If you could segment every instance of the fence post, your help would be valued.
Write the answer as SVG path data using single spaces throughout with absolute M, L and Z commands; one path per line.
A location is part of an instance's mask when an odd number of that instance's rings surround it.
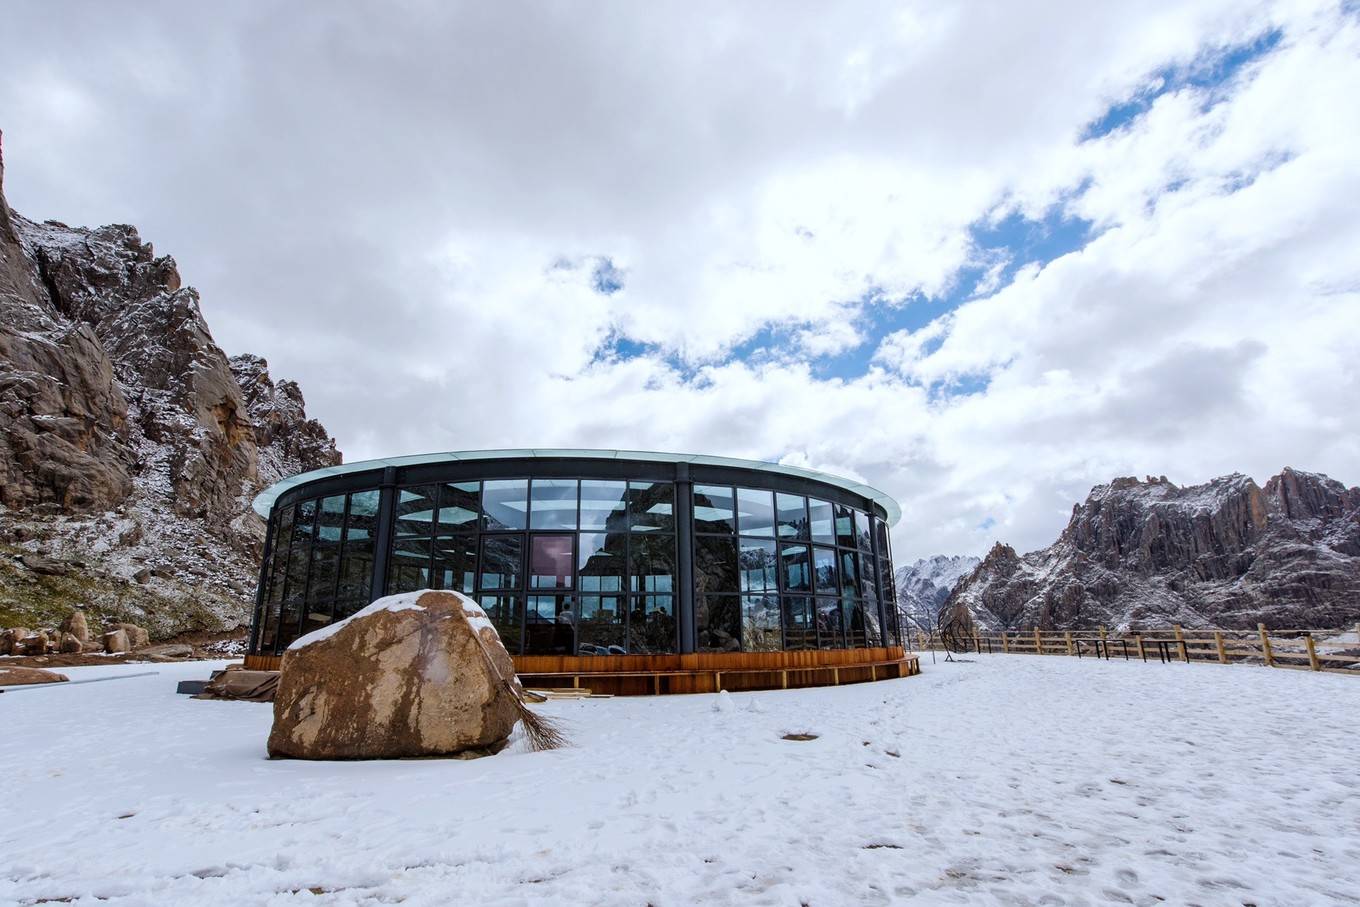
M 1135 634 L 1136 643 L 1139 655 L 1142 660 L 1146 662 L 1146 655 L 1143 638 L 1141 634 Z
M 1103 625 L 1099 627 L 1099 636 L 1102 641 L 1105 641 L 1107 637 L 1106 633 L 1106 629 Z
M 1001 636 L 1001 640 L 1003 648 L 1003 654 L 1008 654 L 1008 637 L 1006 632 L 1002 630 Z
M 975 649 L 975 653 L 980 653 L 980 642 L 979 635 L 975 629 L 973 636 L 974 645 Z
M 1042 642 L 1039 628 L 1037 626 L 1034 630 L 1034 638 L 1036 650 L 1036 654 L 1043 654 Z
M 1183 630 L 1181 625 L 1177 624 L 1174 625 L 1175 636 L 1181 650 L 1184 661 L 1188 663 L 1190 661 L 1187 648 L 1185 642 Z
M 1263 651 L 1263 654 L 1266 666 L 1273 667 L 1274 665 L 1273 653 L 1269 637 L 1264 623 L 1258 623 L 1258 631 Z
M 1220 663 L 1226 664 L 1227 660 L 1223 636 L 1221 632 L 1216 630 L 1214 634 L 1218 657 Z
M 1310 631 L 1304 635 L 1304 638 L 1311 669 L 1314 671 L 1320 671 L 1320 663 L 1315 648 L 1315 643 Z
M 1073 643 L 1071 631 L 1066 631 L 1065 635 L 1066 647 L 1066 653 L 1069 657 L 1073 655 Z

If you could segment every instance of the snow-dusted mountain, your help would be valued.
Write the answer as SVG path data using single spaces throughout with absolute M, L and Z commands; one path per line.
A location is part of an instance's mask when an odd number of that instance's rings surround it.
M 962 626 L 974 621 L 986 628 L 1164 627 L 1175 622 L 1190 626 L 1253 627 L 1260 621 L 1274 628 L 1347 628 L 1360 619 L 1360 488 L 1348 488 L 1324 475 L 1287 468 L 1260 487 L 1249 477 L 1235 473 L 1198 486 L 1178 487 L 1164 478 L 1122 478 L 1094 488 L 1084 503 L 1075 506 L 1068 526 L 1052 546 L 1023 555 L 998 542 L 978 567 L 955 588 L 947 603 L 948 619 Z
M 86 229 L 28 220 L 9 209 L 3 194 L 3 162 L 0 158 L 0 625 L 51 626 L 77 604 L 88 606 L 94 619 L 107 616 L 144 623 L 160 636 L 184 629 L 228 629 L 247 620 L 263 534 L 263 523 L 248 508 L 257 490 L 287 474 L 340 462 L 340 455 L 322 425 L 306 417 L 297 385 L 270 379 L 264 359 L 248 355 L 229 360 L 213 340 L 201 313 L 197 291 L 183 286 L 174 259 L 157 255 L 130 225 Z
M 935 628 L 938 616 L 956 583 L 975 569 L 981 559 L 975 556 L 955 555 L 935 555 L 898 569 L 895 575 L 898 606 L 907 626 L 927 632 Z

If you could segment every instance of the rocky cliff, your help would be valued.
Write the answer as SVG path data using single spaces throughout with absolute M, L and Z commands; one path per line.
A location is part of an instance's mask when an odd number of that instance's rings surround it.
M 962 577 L 970 575 L 980 562 L 979 557 L 958 555 L 952 556 L 936 555 L 920 559 L 896 572 L 895 579 L 898 608 L 904 619 L 904 625 L 914 632 L 930 633 L 937 629 L 942 610 L 953 588 Z
M 976 623 L 993 629 L 1106 627 L 1123 629 L 1172 625 L 1251 628 L 1261 621 L 1274 628 L 1332 628 L 1352 625 L 1360 616 L 1360 488 L 1349 488 L 1325 476 L 1287 468 L 1260 487 L 1250 478 L 1236 473 L 1199 486 L 1179 487 L 1164 478 L 1122 478 L 1094 488 L 1084 503 L 1075 506 L 1067 527 L 1053 546 L 1023 555 L 998 542 L 973 572 L 955 588 L 947 603 L 947 619 L 959 625 Z
M 3 196 L 3 160 L 0 156 L 0 624 L 43 625 L 82 603 L 99 615 L 144 622 L 161 637 L 183 629 L 226 629 L 247 620 L 264 526 L 248 507 L 256 491 L 283 475 L 340 462 L 340 454 L 320 424 L 306 418 L 301 392 L 293 382 L 271 380 L 264 360 L 250 355 L 229 360 L 209 333 L 195 289 L 183 286 L 174 259 L 157 255 L 132 226 L 116 225 L 91 229 L 31 221 L 10 210 Z

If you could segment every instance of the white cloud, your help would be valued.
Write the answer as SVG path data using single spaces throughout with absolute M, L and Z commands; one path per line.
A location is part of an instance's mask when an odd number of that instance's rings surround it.
M 1344 419 L 1360 396 L 1356 357 L 1360 172 L 1360 44 L 1354 19 L 1331 4 L 1224 2 L 950 7 L 939 13 L 903 12 L 898 5 L 719 7 L 616 5 L 585 18 L 566 8 L 413 7 L 388 19 L 328 5 L 278 11 L 242 6 L 210 15 L 176 4 L 137 18 L 98 4 L 58 17 L 39 4 L 6 12 L 11 47 L 0 83 L 11 203 L 28 215 L 78 222 L 134 221 L 204 294 L 204 311 L 225 348 L 266 354 L 276 373 L 294 377 L 350 458 L 463 447 L 584 446 L 674 449 L 768 458 L 841 472 L 886 488 L 904 504 L 898 556 L 983 550 L 998 536 L 1026 549 L 1051 540 L 1090 485 L 1118 474 L 1155 473 L 1190 482 L 1239 468 L 1261 477 L 1287 463 L 1359 481 L 1360 443 Z M 1003 281 L 1006 253 L 975 249 L 969 226 L 1018 210 L 1038 218 L 1055 207 L 1096 224 L 1099 235 L 1076 252 Z M 1088 142 L 1081 135 L 1110 105 L 1146 91 L 1158 72 L 1212 58 L 1277 26 L 1280 46 L 1213 91 L 1172 87 L 1130 125 Z M 877 353 L 861 377 L 825 378 L 803 357 L 843 354 L 867 340 Z M 877 328 L 907 322 L 956 291 L 978 297 L 912 331 Z M 614 295 L 593 292 L 591 271 L 603 255 L 626 275 Z M 729 352 L 767 328 L 783 344 L 743 362 Z M 641 357 L 602 355 L 602 345 L 621 337 L 649 346 Z M 977 287 L 962 284 L 961 267 L 984 270 Z

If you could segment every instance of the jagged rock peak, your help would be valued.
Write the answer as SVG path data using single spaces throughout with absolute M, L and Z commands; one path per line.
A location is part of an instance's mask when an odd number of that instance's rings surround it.
M 272 381 L 266 359 L 252 354 L 242 354 L 230 358 L 231 369 L 244 395 L 248 412 L 254 426 L 262 481 L 267 484 L 297 473 L 342 463 L 342 457 L 331 437 L 317 420 L 307 418 L 302 390 L 296 382 L 287 380 Z
M 1054 545 L 1020 556 L 999 542 L 979 567 L 955 588 L 947 607 L 960 623 L 973 619 L 984 625 L 1008 628 L 1039 627 L 1149 626 L 1179 622 L 1189 625 L 1251 626 L 1260 621 L 1276 626 L 1327 628 L 1342 625 L 1360 616 L 1360 492 L 1322 475 L 1286 468 L 1260 488 L 1250 477 L 1236 473 L 1196 486 L 1179 487 L 1163 478 L 1122 478 L 1095 487 L 1084 502 L 1075 506 L 1071 519 Z

